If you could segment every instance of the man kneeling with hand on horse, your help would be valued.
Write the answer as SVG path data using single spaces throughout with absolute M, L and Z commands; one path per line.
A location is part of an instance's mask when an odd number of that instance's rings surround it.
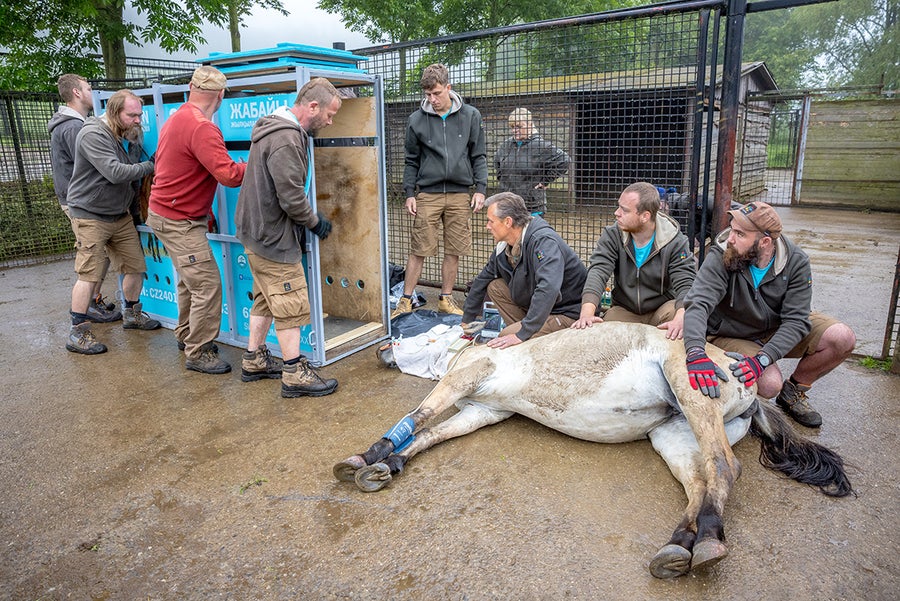
M 767 203 L 752 202 L 731 212 L 731 225 L 717 236 L 685 300 L 684 339 L 691 386 L 711 397 L 718 397 L 718 379 L 704 349 L 707 342 L 726 350 L 737 361 L 730 365 L 731 373 L 748 387 L 756 382 L 759 396 L 766 398 L 776 397 L 776 403 L 797 422 L 808 427 L 820 427 L 823 418 L 809 403 L 806 393 L 815 381 L 832 370 L 849 356 L 855 345 L 855 335 L 849 327 L 829 316 L 811 311 L 812 281 L 809 257 L 782 233 L 782 222 L 777 212 Z M 801 358 L 792 375 L 784 383 L 776 361 L 784 357 Z

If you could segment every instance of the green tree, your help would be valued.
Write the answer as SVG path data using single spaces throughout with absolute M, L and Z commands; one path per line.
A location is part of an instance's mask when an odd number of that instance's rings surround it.
M 601 11 L 607 9 L 640 4 L 642 0 L 545 0 L 538 2 L 531 0 L 413 0 L 409 2 L 400 0 L 319 0 L 318 6 L 328 12 L 339 15 L 348 29 L 364 34 L 370 41 L 402 42 L 504 26 Z M 411 57 L 411 49 L 400 49 L 397 78 L 400 83 L 400 93 L 413 88 L 418 72 L 427 64 L 439 60 L 448 64 L 455 64 L 463 60 L 471 44 L 445 44 L 433 46 Z M 483 65 L 484 78 L 490 80 L 496 77 L 498 67 L 498 53 L 508 39 L 502 35 L 472 43 Z
M 750 13 L 746 20 L 745 43 L 745 60 L 764 60 L 781 88 L 883 85 L 887 89 L 896 90 L 900 85 L 900 0 L 842 0 L 835 2 L 760 13 Z
M 97 76 L 97 68 L 91 64 L 90 54 L 101 51 L 106 79 L 125 79 L 125 41 L 139 46 L 154 42 L 167 52 L 181 51 L 195 52 L 204 41 L 201 28 L 204 23 L 211 23 L 221 27 L 229 27 L 230 21 L 238 24 L 254 5 L 274 9 L 286 14 L 280 0 L 233 0 L 224 3 L 212 0 L 129 0 L 128 5 L 147 20 L 141 25 L 124 21 L 126 0 L 21 0 L 15 3 L 0 3 L 0 45 L 10 49 L 0 69 L 2 87 L 21 89 L 46 89 L 60 72 L 71 71 Z

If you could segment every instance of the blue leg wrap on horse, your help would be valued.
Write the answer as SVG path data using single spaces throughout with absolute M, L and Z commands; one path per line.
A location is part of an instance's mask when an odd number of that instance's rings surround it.
M 398 453 L 410 446 L 415 439 L 415 435 L 411 435 L 399 446 L 394 449 L 394 453 Z
M 405 417 L 386 433 L 383 438 L 391 441 L 394 445 L 395 452 L 404 447 L 407 440 L 411 438 L 415 428 L 412 417 Z

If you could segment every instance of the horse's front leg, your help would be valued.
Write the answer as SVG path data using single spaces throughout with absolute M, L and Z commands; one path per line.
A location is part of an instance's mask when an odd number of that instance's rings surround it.
M 336 464 L 333 469 L 334 476 L 341 481 L 354 481 L 357 470 L 382 461 L 390 455 L 403 449 L 414 440 L 417 432 L 426 422 L 450 407 L 458 401 L 475 391 L 480 383 L 493 372 L 494 366 L 489 360 L 473 366 L 459 366 L 447 373 L 444 377 L 415 410 L 409 413 L 394 426 L 365 452 L 350 457 Z
M 497 423 L 511 416 L 513 412 L 488 408 L 481 405 L 468 403 L 459 412 L 432 428 L 425 428 L 416 433 L 413 441 L 405 448 L 376 463 L 362 467 L 355 472 L 354 479 L 358 487 L 364 492 L 373 492 L 381 489 L 391 482 L 393 477 L 401 472 L 408 461 L 417 454 L 449 439 L 462 436 L 488 425 Z

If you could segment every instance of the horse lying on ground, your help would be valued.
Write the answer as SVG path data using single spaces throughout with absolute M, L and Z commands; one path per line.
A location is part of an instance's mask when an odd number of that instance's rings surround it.
M 663 331 L 650 326 L 608 322 L 582 330 L 566 329 L 501 351 L 480 345 L 466 350 L 422 403 L 365 452 L 334 465 L 334 474 L 340 481 L 355 481 L 360 490 L 372 492 L 385 487 L 413 456 L 441 442 L 499 422 L 517 413 L 576 438 L 603 443 L 627 442 L 647 437 L 685 489 L 688 501 L 681 520 L 667 544 L 658 550 L 648 568 L 657 578 L 670 578 L 713 565 L 727 555 L 722 520 L 724 505 L 741 468 L 730 447 L 749 432 L 761 439 L 760 462 L 798 481 L 815 486 L 828 496 L 845 496 L 854 493 L 839 455 L 796 434 L 774 404 L 756 401 L 755 387 L 747 388 L 721 371 L 721 396 L 713 400 L 690 388 L 682 342 L 666 339 Z M 460 411 L 429 430 L 422 425 L 455 403 Z M 721 367 L 733 362 L 719 348 L 707 346 L 708 356 Z

